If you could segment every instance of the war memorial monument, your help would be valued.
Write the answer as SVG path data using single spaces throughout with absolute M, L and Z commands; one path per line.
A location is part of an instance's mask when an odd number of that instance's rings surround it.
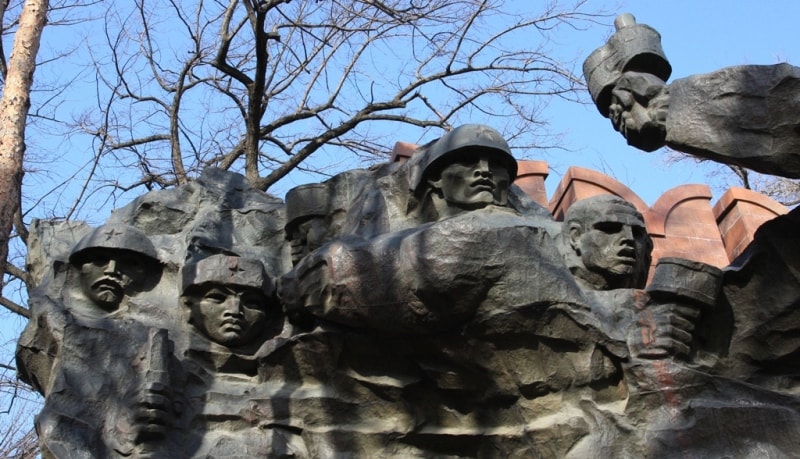
M 282 201 L 250 187 L 242 175 L 211 168 L 187 185 L 149 193 L 114 211 L 103 225 L 39 221 L 32 228 L 28 270 L 38 283 L 28 296 L 32 316 L 16 348 L 20 377 L 43 395 L 45 402 L 35 421 L 44 458 L 458 458 L 733 458 L 800 457 L 800 224 L 796 211 L 764 224 L 749 247 L 727 268 L 673 256 L 652 260 L 653 244 L 640 211 L 619 196 L 598 196 L 574 202 L 559 221 L 514 184 L 519 168 L 506 139 L 492 127 L 467 123 L 418 148 L 409 160 L 344 172 L 324 182 L 296 187 Z M 800 69 L 787 65 L 733 67 L 668 82 L 671 70 L 655 30 L 623 14 L 612 37 L 586 59 L 583 72 L 596 107 L 631 144 L 648 152 L 665 145 L 692 154 L 785 177 L 800 178 Z

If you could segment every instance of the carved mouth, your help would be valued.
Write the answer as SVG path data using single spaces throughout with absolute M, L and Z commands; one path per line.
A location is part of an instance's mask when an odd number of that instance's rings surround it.
M 635 249 L 631 248 L 624 248 L 617 253 L 617 259 L 625 263 L 634 264 L 636 261 L 636 253 Z
M 122 285 L 117 281 L 113 279 L 109 278 L 102 278 L 92 284 L 92 289 L 99 291 L 116 293 L 120 293 L 123 289 Z
M 227 332 L 241 332 L 244 328 L 244 324 L 242 321 L 235 319 L 224 319 L 221 324 L 219 328 Z
M 480 191 L 487 191 L 492 192 L 495 188 L 495 184 L 493 181 L 486 179 L 480 179 L 475 181 L 469 186 Z

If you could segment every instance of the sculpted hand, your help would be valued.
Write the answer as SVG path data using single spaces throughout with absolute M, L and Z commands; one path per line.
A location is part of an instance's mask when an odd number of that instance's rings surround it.
M 172 403 L 170 395 L 170 389 L 162 384 L 156 383 L 150 383 L 142 392 L 139 399 L 135 402 L 134 409 L 134 413 L 135 421 L 138 427 L 137 442 L 142 442 L 162 438 L 165 434 L 165 430 L 173 420 L 172 409 Z
M 315 312 L 320 313 L 328 302 L 327 297 L 330 289 L 327 272 L 328 268 L 324 254 L 313 252 L 301 260 L 294 270 L 278 279 L 278 294 L 286 314 L 291 322 L 299 325 L 308 323 Z
M 629 337 L 629 343 L 633 355 L 640 358 L 657 359 L 673 356 L 686 356 L 690 353 L 696 321 L 700 314 L 700 308 L 690 305 L 684 305 L 675 303 L 653 304 L 649 302 L 649 298 L 637 298 L 637 326 L 632 331 Z M 642 297 L 647 297 L 647 293 L 641 292 Z
M 609 116 L 615 129 L 621 133 L 627 140 L 628 144 L 646 151 L 653 151 L 663 146 L 666 138 L 666 121 L 669 105 L 669 97 L 668 88 L 665 82 L 657 77 L 648 73 L 632 72 L 626 72 L 620 79 L 612 92 L 611 102 L 609 108 Z
M 290 322 L 297 324 L 305 323 L 307 319 L 302 307 L 302 301 L 300 297 L 300 291 L 295 274 L 295 270 L 290 272 L 277 279 L 277 294 L 284 311 Z

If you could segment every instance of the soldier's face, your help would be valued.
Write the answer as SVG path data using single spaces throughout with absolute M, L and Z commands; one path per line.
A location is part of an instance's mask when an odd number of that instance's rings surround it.
M 191 296 L 188 300 L 191 309 L 190 318 L 192 324 L 200 332 L 216 343 L 231 347 L 241 346 L 250 342 L 259 335 L 267 318 L 265 297 L 258 289 L 221 285 L 211 285 L 195 296 Z
M 638 215 L 632 210 L 622 213 L 617 209 L 615 214 L 609 214 L 605 217 L 591 222 L 587 222 L 585 229 L 579 240 L 582 262 L 587 269 L 601 274 L 608 279 L 632 278 L 638 273 L 647 268 L 645 265 L 649 248 L 649 239 L 642 221 Z
M 82 288 L 87 297 L 104 310 L 113 310 L 119 305 L 126 293 L 130 294 L 147 276 L 145 263 L 141 256 L 123 251 L 99 250 L 91 253 L 89 260 L 81 264 L 80 271 L 80 279 Z
M 474 209 L 481 208 L 493 203 L 504 204 L 506 199 L 509 186 L 509 173 L 503 162 L 491 153 L 471 152 L 459 157 L 458 161 L 450 164 L 443 169 L 438 180 L 430 181 L 433 187 L 440 190 L 448 205 L 464 209 Z

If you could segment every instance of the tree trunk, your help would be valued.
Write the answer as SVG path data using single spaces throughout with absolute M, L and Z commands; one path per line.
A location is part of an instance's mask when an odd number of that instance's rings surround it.
M 27 115 L 30 107 L 30 94 L 36 62 L 35 62 L 46 20 L 48 0 L 25 0 L 8 65 L 8 69 L 0 105 L 0 178 L 0 244 L 0 266 L 5 267 L 8 254 L 8 244 L 14 217 L 20 198 L 23 169 L 23 158 L 25 150 L 25 131 Z M 0 293 L 2 293 L 2 283 L 0 283 Z

